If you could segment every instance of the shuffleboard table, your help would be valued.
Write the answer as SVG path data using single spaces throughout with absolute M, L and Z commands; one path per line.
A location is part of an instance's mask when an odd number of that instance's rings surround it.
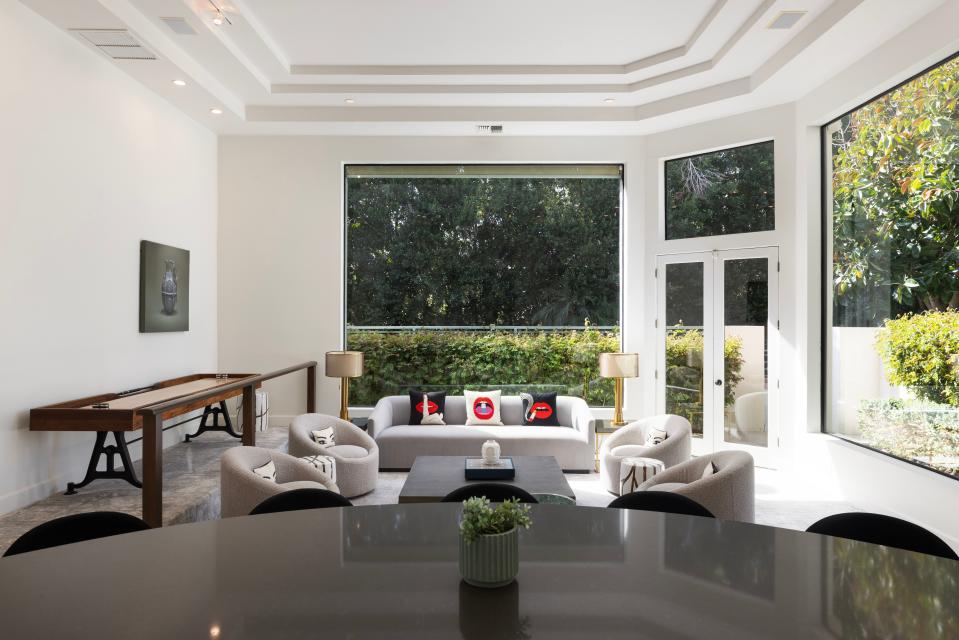
M 143 417 L 140 411 L 147 407 L 201 392 L 206 392 L 258 375 L 237 373 L 195 374 L 162 381 L 148 386 L 115 393 L 108 393 L 37 408 L 30 410 L 30 431 L 73 431 L 96 432 L 96 439 L 85 477 L 78 483 L 68 482 L 66 494 L 74 494 L 80 488 L 97 479 L 122 479 L 137 487 L 142 486 L 134 470 L 127 445 L 140 439 L 126 440 L 126 433 L 143 429 Z M 208 431 L 224 431 L 237 438 L 243 437 L 234 430 L 226 406 L 226 400 L 243 394 L 243 388 L 232 388 L 205 398 L 169 409 L 161 415 L 161 421 L 203 409 L 197 432 L 186 436 L 186 441 Z M 107 434 L 112 434 L 116 444 L 106 445 Z M 98 470 L 100 458 L 105 458 L 105 471 Z M 119 457 L 123 469 L 117 469 L 116 457 Z M 218 424 L 221 413 L 224 418 L 224 425 Z

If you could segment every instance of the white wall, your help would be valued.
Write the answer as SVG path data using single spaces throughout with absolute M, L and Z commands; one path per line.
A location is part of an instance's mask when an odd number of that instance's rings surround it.
M 94 435 L 28 431 L 28 413 L 30 407 L 144 385 L 169 377 L 216 368 L 216 138 L 115 67 L 15 1 L 0 4 L 0 163 L 0 360 L 0 514 L 44 497 L 83 477 Z M 191 313 L 189 333 L 138 334 L 139 240 L 143 238 L 191 250 Z M 167 439 L 180 438 L 173 429 Z
M 342 286 L 343 163 L 438 162 L 607 162 L 625 164 L 626 210 L 624 221 L 624 286 L 627 293 L 623 311 L 625 348 L 639 350 L 642 280 L 633 277 L 642 261 L 643 251 L 640 205 L 643 199 L 640 163 L 643 145 L 640 138 L 399 137 L 221 137 L 219 147 L 220 212 L 219 283 L 219 351 L 221 368 L 263 371 L 310 359 L 322 361 L 324 351 L 341 348 L 343 331 Z M 305 384 L 302 376 L 291 376 L 266 385 L 271 394 L 271 416 L 282 422 L 289 416 L 305 411 Z M 338 380 L 322 378 L 322 365 L 318 387 L 318 411 L 334 414 L 338 407 Z
M 820 433 L 820 321 L 821 235 L 820 126 L 959 50 L 959 3 L 950 2 L 937 9 L 796 103 L 796 135 L 799 142 L 795 180 L 798 186 L 796 193 L 797 292 L 801 338 L 799 371 L 806 382 L 799 391 L 806 397 L 797 405 L 797 419 L 807 430 L 795 450 L 799 471 L 805 469 L 810 481 L 840 487 L 844 498 L 864 508 L 893 514 L 920 523 L 948 539 L 954 547 L 959 548 L 959 511 L 942 507 L 959 503 L 959 483 L 955 480 Z

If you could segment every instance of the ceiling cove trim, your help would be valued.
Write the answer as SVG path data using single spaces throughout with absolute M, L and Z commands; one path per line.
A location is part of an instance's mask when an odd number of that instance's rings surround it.
M 685 57 L 714 22 L 729 0 L 716 0 L 684 44 L 625 64 L 597 65 L 346 65 L 284 64 L 292 76 L 488 76 L 577 75 L 626 76 L 667 62 Z M 268 36 L 259 20 L 248 19 L 260 38 L 266 43 Z M 267 44 L 279 61 L 286 62 L 278 47 Z M 235 0 L 234 4 L 240 8 L 243 0 Z M 767 0 L 766 5 L 775 0 Z
M 235 94 L 220 82 L 218 78 L 181 49 L 158 24 L 151 21 L 127 0 L 98 0 L 100 4 L 125 25 L 142 41 L 157 54 L 168 61 L 194 79 L 220 102 L 226 108 L 239 117 L 244 113 L 244 102 Z
M 612 122 L 635 123 L 747 95 L 763 84 L 775 73 L 861 4 L 865 0 L 843 0 L 832 6 L 814 19 L 806 28 L 751 75 L 709 86 L 631 107 L 358 107 L 288 106 L 253 105 L 246 108 L 246 120 L 252 122 L 463 122 L 490 120 L 508 122 Z M 768 11 L 769 1 L 763 5 Z
M 659 85 L 707 72 L 715 68 L 756 24 L 760 22 L 777 0 L 765 0 L 758 7 L 709 60 L 691 65 L 633 82 L 606 84 L 576 84 L 554 85 L 528 84 L 358 84 L 328 84 L 324 83 L 274 84 L 271 89 L 272 94 L 330 94 L 355 93 L 382 94 L 527 94 L 573 94 L 588 93 L 631 94 Z M 422 71 L 426 69 L 450 69 L 454 67 L 404 67 L 408 69 L 420 69 L 415 75 L 431 75 Z M 551 67 L 555 69 L 607 69 L 606 75 L 610 75 L 609 67 Z M 711 22 L 725 2 L 714 5 L 713 10 L 707 18 Z M 705 20 L 694 35 L 697 40 L 705 29 Z M 658 56 L 653 56 L 631 64 L 644 64 Z M 483 67 L 489 75 L 497 67 Z M 654 63 L 659 64 L 666 60 L 659 60 Z M 543 67 L 523 67 L 529 69 Z M 579 75 L 589 75 L 588 71 Z M 689 46 L 684 49 L 683 57 Z M 620 71 L 620 76 L 627 73 Z

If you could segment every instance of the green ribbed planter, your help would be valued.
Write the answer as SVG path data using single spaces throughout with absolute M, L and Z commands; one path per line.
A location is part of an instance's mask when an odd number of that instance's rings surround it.
M 506 533 L 490 535 L 483 535 L 468 545 L 460 535 L 460 572 L 464 581 L 473 586 L 485 588 L 493 588 L 505 586 L 513 582 L 519 570 L 519 548 L 518 528 L 514 528 Z

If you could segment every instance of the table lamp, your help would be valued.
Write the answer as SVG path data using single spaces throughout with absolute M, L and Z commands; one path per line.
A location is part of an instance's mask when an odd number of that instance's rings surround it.
M 349 397 L 349 379 L 363 376 L 364 353 L 359 351 L 330 351 L 325 354 L 325 375 L 328 377 L 341 378 L 341 394 L 340 419 L 348 421 L 349 417 L 348 411 Z
M 623 379 L 637 377 L 638 373 L 639 357 L 638 353 L 600 353 L 599 358 L 599 376 L 605 378 L 611 378 L 615 379 L 613 426 L 622 426 L 626 424 L 623 418 L 622 410 L 623 398 Z

